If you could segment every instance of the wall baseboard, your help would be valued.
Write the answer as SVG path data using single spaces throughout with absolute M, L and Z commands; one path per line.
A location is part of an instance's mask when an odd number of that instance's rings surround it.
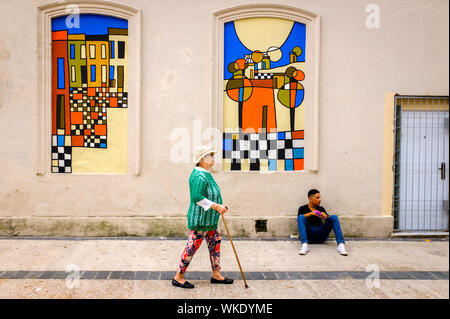
M 115 237 L 119 236 L 158 237 L 184 237 L 188 233 L 186 217 L 107 217 L 103 216 L 93 217 L 76 217 L 30 216 L 28 217 L 0 217 L 0 236 L 12 236 L 85 237 Z M 232 237 L 256 238 L 273 237 L 289 237 L 293 235 L 298 236 L 297 218 L 292 216 L 270 217 L 228 216 L 226 221 Z M 393 216 L 339 216 L 345 237 L 384 238 L 392 237 L 393 232 Z M 218 228 L 224 238 L 227 234 L 221 218 Z M 259 229 L 264 231 L 256 231 L 256 220 L 266 220 L 266 222 L 258 222 Z

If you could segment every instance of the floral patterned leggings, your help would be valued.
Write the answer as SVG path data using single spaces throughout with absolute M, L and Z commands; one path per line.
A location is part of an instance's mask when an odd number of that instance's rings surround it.
M 181 256 L 181 259 L 178 268 L 177 272 L 183 274 L 186 270 L 195 253 L 200 246 L 204 238 L 206 239 L 208 245 L 208 249 L 210 254 L 210 259 L 212 270 L 220 270 L 220 247 L 221 239 L 219 231 L 217 229 L 209 231 L 200 231 L 190 230 L 189 236 L 187 244 Z

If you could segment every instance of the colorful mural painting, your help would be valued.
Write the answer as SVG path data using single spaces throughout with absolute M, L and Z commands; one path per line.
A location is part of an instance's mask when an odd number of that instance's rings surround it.
M 289 20 L 277 18 L 247 18 L 224 23 L 224 48 L 223 139 L 223 158 L 222 163 L 224 171 L 299 171 L 304 169 L 304 87 L 302 82 L 305 78 L 305 46 L 306 30 L 304 24 Z
M 127 129 L 128 86 L 127 82 L 128 66 L 128 21 L 114 17 L 94 14 L 80 14 L 78 26 L 68 27 L 67 16 L 52 18 L 52 148 L 51 173 L 70 173 L 74 172 L 91 173 L 110 173 L 127 172 L 127 145 L 126 141 Z

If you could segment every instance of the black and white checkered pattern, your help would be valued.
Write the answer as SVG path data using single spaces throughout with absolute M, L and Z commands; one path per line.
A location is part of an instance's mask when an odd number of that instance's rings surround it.
M 272 79 L 273 77 L 273 73 L 256 73 L 254 77 L 256 79 Z
M 100 144 L 102 143 L 105 144 L 107 143 L 107 139 L 106 136 L 92 135 L 85 135 L 84 138 L 84 146 L 87 147 L 96 148 L 100 148 Z
M 56 166 L 52 165 L 52 172 L 55 173 L 71 173 L 72 150 L 72 146 L 52 146 L 52 163 L 54 159 L 58 161 L 58 165 Z
M 285 132 L 285 138 L 278 140 L 278 132 L 260 133 L 239 133 L 224 133 L 224 140 L 231 140 L 231 150 L 223 150 L 223 158 L 234 160 L 239 163 L 241 159 L 250 159 L 250 163 L 254 163 L 258 159 L 280 160 L 281 159 L 293 159 L 293 148 L 304 148 L 304 139 L 292 139 L 290 132 Z M 232 136 L 239 134 L 239 139 L 233 139 Z

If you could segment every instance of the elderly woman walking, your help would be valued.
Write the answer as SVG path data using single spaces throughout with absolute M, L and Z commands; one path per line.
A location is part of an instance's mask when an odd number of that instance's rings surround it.
M 189 178 L 190 196 L 190 206 L 187 214 L 189 233 L 187 244 L 182 254 L 176 274 L 172 280 L 172 284 L 177 287 L 186 288 L 194 288 L 194 285 L 184 279 L 184 274 L 195 253 L 198 249 L 204 239 L 206 239 L 210 256 L 210 260 L 212 269 L 212 275 L 210 282 L 214 284 L 232 284 L 233 280 L 222 276 L 220 273 L 220 248 L 221 238 L 217 227 L 220 214 L 224 214 L 228 210 L 222 204 L 222 199 L 220 189 L 210 172 L 211 167 L 214 165 L 214 150 L 206 146 L 202 145 L 196 149 L 195 155 L 196 159 L 196 164 Z

